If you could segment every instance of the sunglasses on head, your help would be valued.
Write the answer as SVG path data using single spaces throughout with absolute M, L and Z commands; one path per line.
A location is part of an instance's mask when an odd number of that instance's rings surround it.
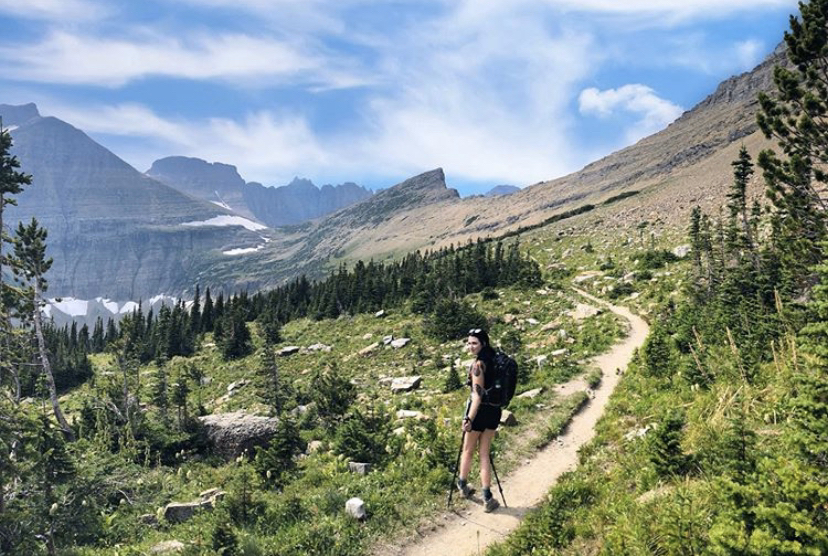
M 469 334 L 478 334 L 482 332 L 482 329 L 479 328 L 469 329 Z

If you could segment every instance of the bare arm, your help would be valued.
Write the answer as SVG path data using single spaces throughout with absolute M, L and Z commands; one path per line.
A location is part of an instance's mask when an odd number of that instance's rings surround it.
M 485 365 L 480 361 L 475 361 L 472 366 L 471 371 L 472 390 L 471 393 L 471 401 L 468 412 L 468 421 L 464 421 L 464 429 L 467 422 L 469 431 L 471 427 L 471 422 L 476 416 L 482 402 L 484 390 L 484 375 Z

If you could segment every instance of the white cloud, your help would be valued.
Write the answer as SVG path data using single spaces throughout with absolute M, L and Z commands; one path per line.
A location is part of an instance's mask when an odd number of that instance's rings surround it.
M 579 109 L 582 114 L 603 117 L 608 117 L 621 112 L 634 114 L 638 119 L 626 132 L 626 138 L 630 142 L 640 139 L 661 129 L 676 119 L 684 111 L 681 107 L 660 97 L 649 87 L 639 84 L 629 84 L 616 89 L 601 91 L 596 88 L 590 88 L 583 90 L 579 96 Z
M 0 13 L 4 13 L 9 15 L 26 19 L 43 20 L 51 20 L 57 22 L 80 21 L 99 19 L 110 11 L 97 3 L 85 0 L 0 0 Z
M 630 16 L 659 16 L 662 24 L 669 24 L 676 21 L 690 18 L 713 19 L 741 11 L 788 7 L 795 8 L 797 4 L 795 0 L 732 0 L 725 2 L 718 0 L 627 0 L 623 1 L 613 0 L 545 0 L 548 5 L 575 12 L 588 12 Z
M 304 83 L 326 87 L 354 86 L 365 82 L 362 77 L 349 73 L 347 64 L 305 50 L 302 46 L 267 37 L 256 37 L 239 34 L 192 34 L 187 38 L 175 38 L 144 29 L 138 38 L 106 38 L 75 34 L 60 31 L 52 33 L 43 42 L 26 45 L 7 45 L 0 47 L 0 69 L 7 77 L 38 82 L 95 85 L 117 87 L 138 79 L 154 76 L 166 76 L 198 80 L 227 80 L 244 79 L 249 86 L 259 80 L 269 83 Z

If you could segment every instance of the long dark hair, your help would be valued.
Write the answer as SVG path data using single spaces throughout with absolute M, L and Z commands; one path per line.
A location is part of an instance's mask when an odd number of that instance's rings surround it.
M 490 339 L 487 332 L 483 329 L 479 328 L 470 329 L 468 335 L 478 339 L 483 347 L 477 357 L 478 360 L 482 360 L 488 367 L 488 363 L 495 357 L 495 350 L 492 348 Z

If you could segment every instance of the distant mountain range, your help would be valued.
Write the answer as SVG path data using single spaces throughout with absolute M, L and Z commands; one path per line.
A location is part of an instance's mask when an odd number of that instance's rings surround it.
M 318 188 L 310 180 L 295 178 L 290 184 L 280 187 L 266 187 L 256 182 L 245 182 L 239 174 L 235 166 L 219 163 L 212 163 L 196 158 L 175 156 L 156 160 L 146 174 L 150 177 L 186 193 L 225 207 L 239 214 L 259 221 L 270 227 L 293 225 L 320 217 L 370 197 L 373 192 L 350 182 L 335 186 L 327 185 Z
M 184 298 L 195 284 L 227 292 L 270 287 L 303 273 L 313 278 L 324 276 L 340 262 L 396 257 L 415 249 L 430 249 L 537 225 L 561 213 L 619 198 L 596 222 L 619 233 L 648 221 L 651 228 L 683 226 L 692 205 L 719 206 L 733 177 L 730 165 L 743 144 L 755 152 L 768 145 L 756 127 L 757 92 L 772 90 L 772 67 L 786 61 L 781 48 L 753 71 L 726 80 L 712 94 L 664 130 L 593 163 L 571 175 L 526 187 L 511 194 L 462 198 L 447 186 L 443 169 L 435 169 L 373 194 L 353 184 L 317 188 L 304 179 L 278 189 L 245 182 L 233 166 L 179 157 L 158 160 L 145 176 L 77 129 L 57 119 L 40 117 L 34 105 L 0 107 L 4 125 L 13 129 L 14 151 L 35 180 L 19 198 L 19 207 L 9 207 L 6 223 L 35 216 L 49 229 L 49 253 L 56 261 L 49 275 L 50 295 L 89 299 L 104 297 L 122 302 L 166 294 Z M 310 217 L 315 219 L 279 229 L 270 227 Z
M 513 185 L 498 185 L 487 191 L 484 195 L 489 197 L 493 196 L 508 195 L 521 191 L 521 188 Z

